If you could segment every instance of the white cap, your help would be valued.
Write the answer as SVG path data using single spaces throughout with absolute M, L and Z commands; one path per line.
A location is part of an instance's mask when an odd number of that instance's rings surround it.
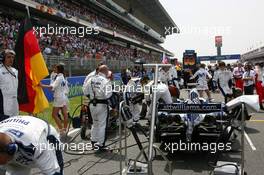
M 4 54 L 10 53 L 14 55 L 16 55 L 14 50 L 9 49 L 5 49 L 7 50 L 4 50 Z

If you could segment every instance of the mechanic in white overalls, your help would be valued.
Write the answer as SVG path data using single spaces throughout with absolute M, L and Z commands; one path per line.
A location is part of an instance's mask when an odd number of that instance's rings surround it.
M 0 66 L 0 113 L 1 115 L 12 116 L 18 115 L 19 111 L 17 95 L 18 91 L 18 71 L 14 68 L 12 67 L 15 57 L 15 52 L 12 50 L 7 49 L 1 53 L 1 60 L 2 64 Z
M 133 117 L 133 122 L 138 122 L 140 118 L 141 109 L 141 105 L 137 102 L 133 102 L 132 99 L 132 98 L 137 96 L 138 95 L 142 94 L 144 92 L 137 92 L 138 89 L 142 89 L 140 81 L 142 79 L 138 77 L 130 77 L 132 76 L 130 72 L 127 72 L 127 75 L 129 80 L 127 84 L 123 93 L 123 97 L 125 101 L 126 105 L 128 105 Z
M 58 134 L 55 129 L 45 121 L 42 120 L 35 117 L 27 116 L 14 116 L 0 122 L 0 163 L 6 171 L 6 175 L 29 175 L 32 168 L 39 168 L 43 174 L 48 175 L 63 175 L 63 159 L 60 142 L 58 138 Z
M 167 85 L 163 83 L 162 83 L 159 79 L 156 87 L 154 87 L 154 81 L 150 81 L 146 86 L 150 90 L 145 91 L 145 99 L 149 105 L 148 107 L 147 118 L 150 119 L 152 114 L 152 108 L 153 104 L 157 104 L 157 102 L 161 102 L 166 104 L 170 104 L 173 103 L 171 95 Z M 152 99 L 153 91 L 156 91 L 156 102 L 153 102 Z
M 197 71 L 195 73 L 190 79 L 196 79 L 194 78 L 198 77 L 197 84 L 198 84 L 197 87 L 196 87 L 200 95 L 200 97 L 203 97 L 203 92 L 205 91 L 208 97 L 209 101 L 211 101 L 211 96 L 208 86 L 208 84 L 207 80 L 212 78 L 212 77 L 209 73 L 205 68 L 205 64 L 201 64 L 200 67 L 201 68 Z
M 219 64 L 219 68 L 215 73 L 213 79 L 217 84 L 218 87 L 225 99 L 225 103 L 227 103 L 232 97 L 233 92 L 232 91 L 232 79 L 233 75 L 231 71 L 226 69 L 225 63 L 224 62 L 220 62 Z
M 88 89 L 88 84 L 87 84 L 89 79 L 94 76 L 98 73 L 99 66 L 104 65 L 102 62 L 100 63 L 99 63 L 96 69 L 88 74 L 85 79 L 83 85 L 82 89 L 85 96 L 86 95 L 88 94 L 88 90 L 87 87 Z
M 170 58 L 171 64 L 171 66 L 169 67 L 163 67 L 159 69 L 159 77 L 160 81 L 169 86 L 169 89 L 171 93 L 171 95 L 177 97 L 175 98 L 179 98 L 180 95 L 178 79 L 177 71 L 175 65 L 175 58 Z
M 87 85 L 88 95 L 91 101 L 90 102 L 89 106 L 92 118 L 93 118 L 93 122 L 91 130 L 91 141 L 94 146 L 96 143 L 99 148 L 99 150 L 104 151 L 109 149 L 105 147 L 106 137 L 106 130 L 109 113 L 108 104 L 109 106 L 109 100 L 111 97 L 113 93 L 112 92 L 112 86 L 111 81 L 106 77 L 108 77 L 110 72 L 109 71 L 108 67 L 106 65 L 102 65 L 98 67 L 98 74 L 89 79 Z

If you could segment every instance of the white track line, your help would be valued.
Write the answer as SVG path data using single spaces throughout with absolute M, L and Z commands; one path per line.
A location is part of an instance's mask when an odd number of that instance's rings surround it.
M 244 132 L 246 138 L 248 143 L 249 143 L 250 146 L 253 151 L 256 151 L 256 148 L 250 138 L 246 132 Z

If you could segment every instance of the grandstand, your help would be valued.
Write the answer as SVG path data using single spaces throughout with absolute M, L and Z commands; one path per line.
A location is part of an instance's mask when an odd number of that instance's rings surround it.
M 264 46 L 262 47 L 260 47 L 251 51 L 247 52 L 243 54 L 242 54 L 241 58 L 242 56 L 242 61 L 244 62 L 248 61 L 246 62 L 250 62 L 254 64 L 257 63 L 263 63 L 264 61 Z
M 162 6 L 158 0 L 147 0 L 143 1 L 139 0 L 82 0 L 80 1 L 74 0 L 13 0 L 11 1 L 0 1 L 0 50 L 8 48 L 14 49 L 15 43 L 20 22 L 27 16 L 26 6 L 28 5 L 33 24 L 36 28 L 40 27 L 55 26 L 73 26 L 78 27 L 83 26 L 93 28 L 98 30 L 98 34 L 92 34 L 81 36 L 74 34 L 44 34 L 38 36 L 41 49 L 45 59 L 49 67 L 54 63 L 62 62 L 66 64 L 67 70 L 70 75 L 80 74 L 92 70 L 98 62 L 105 61 L 110 67 L 114 71 L 133 66 L 133 61 L 137 58 L 143 58 L 148 62 L 159 62 L 163 52 L 170 56 L 174 55 L 159 45 L 164 42 L 165 36 L 164 26 L 178 28 Z

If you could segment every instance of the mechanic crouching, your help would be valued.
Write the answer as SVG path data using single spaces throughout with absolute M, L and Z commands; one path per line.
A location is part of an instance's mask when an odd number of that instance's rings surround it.
M 6 171 L 6 175 L 29 175 L 32 168 L 39 168 L 41 172 L 46 175 L 63 175 L 63 160 L 62 153 L 60 147 L 61 146 L 58 137 L 59 135 L 56 131 L 56 129 L 44 121 L 35 117 L 27 116 L 14 116 L 0 122 L 0 164 Z
M 170 93 L 168 86 L 160 81 L 160 78 L 157 83 L 157 85 L 155 88 L 154 81 L 150 81 L 146 86 L 148 87 L 149 91 L 146 91 L 145 94 L 145 98 L 148 104 L 148 106 L 147 119 L 150 119 L 152 114 L 152 106 L 156 104 L 158 102 L 162 103 L 169 104 L 173 103 L 171 94 Z M 152 95 L 154 94 L 153 91 L 156 91 L 156 100 L 158 101 L 154 102 L 152 101 L 153 97 Z
M 110 149 L 106 147 L 105 146 L 106 138 L 107 134 L 106 131 L 109 114 L 109 104 L 114 109 L 115 105 L 111 97 L 112 97 L 113 93 L 112 92 L 112 86 L 111 81 L 106 77 L 109 77 L 110 72 L 107 66 L 105 65 L 101 65 L 98 69 L 98 74 L 89 79 L 88 84 L 87 82 L 88 90 L 88 96 L 90 100 L 89 106 L 93 122 L 91 130 L 91 140 L 93 147 L 97 146 L 99 147 L 99 151 L 107 151 Z

